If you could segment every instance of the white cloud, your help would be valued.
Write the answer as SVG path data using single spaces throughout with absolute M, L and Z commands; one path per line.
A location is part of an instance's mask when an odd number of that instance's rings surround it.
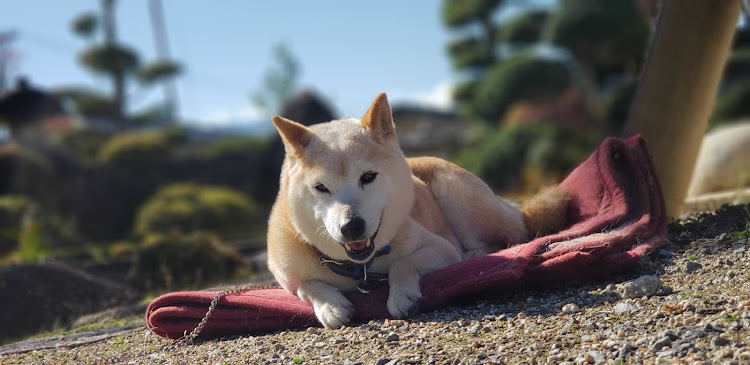
M 450 110 L 455 107 L 452 97 L 454 86 L 451 82 L 443 81 L 428 90 L 419 91 L 410 93 L 395 91 L 391 97 L 394 103 L 407 103 L 420 105 L 420 106 L 433 108 L 441 110 Z

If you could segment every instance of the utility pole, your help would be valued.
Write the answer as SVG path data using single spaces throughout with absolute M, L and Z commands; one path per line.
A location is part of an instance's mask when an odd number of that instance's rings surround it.
M 113 102 L 115 103 L 116 115 L 116 122 L 120 131 L 126 128 L 125 114 L 126 105 L 125 82 L 125 73 L 121 70 L 119 70 L 112 75 L 113 91 Z M 115 0 L 101 0 L 102 21 L 104 36 L 104 44 L 112 48 L 117 46 L 116 26 L 114 12 Z
M 162 2 L 161 0 L 149 0 L 149 10 L 156 47 L 157 58 L 164 61 L 171 60 L 168 41 L 168 37 Z M 164 80 L 164 96 L 167 105 L 170 121 L 173 122 L 179 118 L 178 94 L 175 79 Z
M 9 89 L 9 83 L 11 63 L 16 56 L 11 47 L 11 45 L 17 37 L 17 32 L 10 30 L 12 31 L 0 31 L 0 93 L 1 93 Z

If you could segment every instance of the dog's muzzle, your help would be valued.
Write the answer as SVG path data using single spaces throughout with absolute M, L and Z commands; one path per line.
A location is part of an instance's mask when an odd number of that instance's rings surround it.
M 341 243 L 347 255 L 351 260 L 360 262 L 368 260 L 374 252 L 375 246 L 374 241 L 379 231 L 380 225 L 374 234 L 366 240 L 354 240 L 361 236 L 364 231 L 365 223 L 363 219 L 355 216 L 345 225 L 341 229 L 342 234 L 345 238 L 352 239 L 349 242 Z
M 374 251 L 375 247 L 374 240 L 377 234 L 377 230 L 374 235 L 368 239 L 363 241 L 354 241 L 346 243 L 342 243 L 346 253 L 349 258 L 354 261 L 364 261 L 368 260 Z

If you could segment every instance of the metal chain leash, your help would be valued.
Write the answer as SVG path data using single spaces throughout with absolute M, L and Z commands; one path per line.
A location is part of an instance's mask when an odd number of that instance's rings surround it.
M 246 291 L 256 289 L 262 289 L 275 286 L 271 285 L 247 284 L 246 285 L 238 286 L 218 292 L 213 298 L 205 315 L 198 324 L 191 332 L 176 340 L 175 342 L 182 342 L 186 344 L 192 345 L 201 332 L 216 308 L 220 299 L 228 295 L 237 294 Z

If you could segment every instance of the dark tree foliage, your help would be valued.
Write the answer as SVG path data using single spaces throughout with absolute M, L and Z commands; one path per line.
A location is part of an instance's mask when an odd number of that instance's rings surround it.
M 447 0 L 443 2 L 442 15 L 444 23 L 451 27 L 461 27 L 480 19 L 489 19 L 494 11 L 502 2 L 501 0 Z
M 734 82 L 717 100 L 713 112 L 713 120 L 720 122 L 725 122 L 730 120 L 750 116 L 750 80 L 747 80 Z
M 484 82 L 479 86 L 476 96 L 476 109 L 482 119 L 495 122 L 499 121 L 511 105 L 519 100 L 530 101 L 543 101 L 559 96 L 571 85 L 571 77 L 566 67 L 562 62 L 544 58 L 530 54 L 520 54 L 494 66 L 489 72 Z
M 739 79 L 746 79 L 750 77 L 750 46 L 733 51 L 728 60 L 724 72 L 724 82 L 725 86 Z
M 484 68 L 491 64 L 495 60 L 494 49 L 488 46 L 486 40 L 473 36 L 468 36 L 463 38 L 458 38 L 450 42 L 447 46 L 454 68 L 458 70 L 473 68 Z
M 604 103 L 607 121 L 607 125 L 610 130 L 606 131 L 608 135 L 618 136 L 623 131 L 637 87 L 637 83 L 631 83 L 624 86 L 616 88 L 609 92 L 605 97 Z
M 506 21 L 499 29 L 499 40 L 503 43 L 518 45 L 530 45 L 541 41 L 545 25 L 550 15 L 549 11 L 542 9 L 537 9 L 524 12 Z
M 148 84 L 159 82 L 176 77 L 184 70 L 181 64 L 170 60 L 157 60 L 144 65 L 138 70 L 137 75 L 138 79 L 143 83 Z
M 735 35 L 732 46 L 732 52 L 729 57 L 725 66 L 721 85 L 719 90 L 710 122 L 710 128 L 716 127 L 723 124 L 732 123 L 750 116 L 750 26 L 745 25 L 738 28 Z
M 589 135 L 552 124 L 536 123 L 509 126 L 489 134 L 461 154 L 456 162 L 481 178 L 494 190 L 516 189 L 525 183 L 523 175 L 530 172 L 545 180 L 554 180 L 567 173 L 581 162 L 591 151 L 597 142 Z
M 88 38 L 93 37 L 99 25 L 98 16 L 94 13 L 85 13 L 75 17 L 71 25 L 72 31 L 76 34 L 80 36 Z
M 468 114 L 476 114 L 473 108 L 473 97 L 475 92 L 468 89 L 476 88 L 487 71 L 497 60 L 496 50 L 497 46 L 497 26 L 493 19 L 493 15 L 502 4 L 503 0 L 444 0 L 442 6 L 442 20 L 447 27 L 464 34 L 450 41 L 446 48 L 451 59 L 453 67 L 464 76 L 463 85 L 455 90 L 453 97 L 461 104 L 461 108 Z M 476 26 L 480 28 L 480 32 L 462 32 Z
M 511 63 L 505 67 L 516 67 L 513 53 L 524 52 L 532 47 L 546 43 L 567 50 L 581 71 L 580 77 L 591 81 L 583 83 L 593 85 L 593 89 L 607 88 L 607 82 L 626 74 L 632 75 L 638 72 L 644 58 L 651 30 L 648 10 L 641 2 L 634 0 L 606 1 L 594 0 L 560 0 L 557 7 L 553 9 L 530 8 L 523 2 L 443 0 L 442 21 L 451 29 L 461 34 L 447 43 L 447 50 L 453 66 L 460 74 L 462 79 L 453 96 L 461 111 L 470 117 L 479 118 L 489 123 L 495 123 L 507 106 L 507 91 L 493 88 L 506 87 L 506 81 L 497 82 L 500 64 Z M 558 68 L 549 68 L 541 71 L 543 76 L 553 76 L 552 80 L 546 81 L 541 77 L 525 80 L 526 84 L 540 83 L 539 85 L 517 86 L 523 92 L 514 100 L 521 100 L 530 95 L 534 97 L 558 94 L 560 84 L 569 85 L 570 75 Z M 516 15 L 498 22 L 496 13 L 506 5 L 519 7 L 523 10 Z M 547 93 L 540 91 L 546 87 L 552 87 Z M 524 74 L 534 77 L 534 72 Z M 503 98 L 490 100 L 495 97 Z
M 594 69 L 601 67 L 624 66 L 634 62 L 640 62 L 645 55 L 644 51 L 648 43 L 650 34 L 650 26 L 645 16 L 635 1 L 561 0 L 559 10 L 551 17 L 549 26 L 547 30 L 547 39 L 552 43 L 570 50 L 579 62 Z

